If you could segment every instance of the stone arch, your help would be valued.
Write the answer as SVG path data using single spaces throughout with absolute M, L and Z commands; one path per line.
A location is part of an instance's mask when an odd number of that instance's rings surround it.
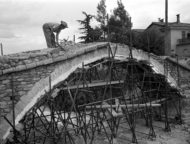
M 88 52 L 86 52 L 82 54 L 72 58 L 68 58 L 63 64 L 56 66 L 55 70 L 47 77 L 38 81 L 26 95 L 22 96 L 20 100 L 15 106 L 15 124 L 18 124 L 19 122 L 22 118 L 27 112 L 45 93 L 45 91 L 49 91 L 49 77 L 51 77 L 51 85 L 52 87 L 56 86 L 59 82 L 64 81 L 69 75 L 71 73 L 76 70 L 77 67 L 81 67 L 83 62 L 85 64 L 90 63 L 102 58 L 107 57 L 108 57 L 108 47 L 103 47 L 105 48 L 98 48 Z M 149 60 L 152 65 L 155 72 L 158 73 L 164 74 L 164 68 L 163 63 L 159 62 L 159 58 L 152 55 L 150 56 L 146 53 L 142 51 L 134 49 L 133 50 L 133 57 L 138 60 Z M 117 48 L 116 58 L 124 58 L 128 57 L 129 53 L 129 48 L 125 45 L 118 45 Z M 4 120 L 1 129 L 3 130 L 1 131 L 2 139 L 6 139 L 8 135 L 11 128 L 7 122 L 5 121 Z M 174 79 L 169 75 L 168 77 L 168 81 L 174 86 L 176 86 L 177 85 Z M 9 113 L 7 117 L 10 121 L 12 118 L 12 113 Z M 116 48 L 115 44 L 111 44 L 112 51 Z

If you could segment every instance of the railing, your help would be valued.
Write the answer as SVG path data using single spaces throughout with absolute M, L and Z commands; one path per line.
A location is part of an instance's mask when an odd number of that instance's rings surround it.
M 178 44 L 190 44 L 190 38 L 184 38 L 182 39 L 178 39 Z

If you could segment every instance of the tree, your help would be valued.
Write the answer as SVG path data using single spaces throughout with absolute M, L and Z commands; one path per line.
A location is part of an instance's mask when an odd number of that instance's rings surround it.
M 91 14 L 87 14 L 86 12 L 81 12 L 85 15 L 85 19 L 83 20 L 77 20 L 83 27 L 78 29 L 83 30 L 82 34 L 83 34 L 85 35 L 78 38 L 85 40 L 83 41 L 87 43 L 89 42 L 92 42 L 92 39 L 91 34 L 93 29 L 92 28 L 90 25 L 90 22 L 93 17 Z
M 137 37 L 136 36 L 137 42 L 135 46 L 137 46 L 135 47 L 141 49 L 145 51 L 153 53 L 157 55 L 161 55 L 163 54 L 164 40 L 164 36 L 159 34 L 154 30 L 148 30 L 150 31 L 145 31 Z
M 78 29 L 83 30 L 83 32 L 80 32 L 85 35 L 78 38 L 85 40 L 83 41 L 86 43 L 92 42 L 94 41 L 98 41 L 100 38 L 102 34 L 102 33 L 101 29 L 97 27 L 94 29 L 90 26 L 90 24 L 91 20 L 94 16 L 90 14 L 85 13 L 87 12 L 81 12 L 85 15 L 85 19 L 83 20 L 77 20 L 83 27 Z
M 109 27 L 110 35 L 110 40 L 113 42 L 115 42 L 129 44 L 129 35 L 130 29 L 132 25 L 130 21 L 130 18 L 128 12 L 126 11 L 124 6 L 121 0 L 118 0 L 117 2 L 118 6 L 113 11 L 113 13 L 109 19 L 108 23 Z
M 104 34 L 104 38 L 105 40 L 106 26 L 106 22 L 107 14 L 105 2 L 107 0 L 101 0 L 97 6 L 97 13 L 96 20 L 100 23 L 100 27 L 102 30 Z
M 102 35 L 102 29 L 98 27 L 96 27 L 93 29 L 92 30 L 90 34 L 91 37 L 93 41 L 99 41 Z

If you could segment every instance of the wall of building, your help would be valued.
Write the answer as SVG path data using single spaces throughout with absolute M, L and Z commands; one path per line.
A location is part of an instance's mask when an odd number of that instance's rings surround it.
M 189 30 L 185 29 L 181 30 L 177 29 L 176 30 L 172 29 L 170 30 L 171 32 L 171 54 L 177 54 L 177 48 L 178 40 L 181 39 L 182 39 L 182 31 L 185 31 L 185 37 L 187 37 L 187 33 L 189 33 Z
M 178 43 L 178 39 L 182 39 L 182 31 L 180 30 L 171 30 L 171 54 L 175 54 L 176 52 L 176 46 Z
M 190 44 L 187 44 L 183 45 L 177 45 L 176 48 L 176 53 L 179 57 L 180 56 L 190 57 Z
M 166 46 L 166 48 L 164 45 L 164 53 L 165 51 L 164 55 L 169 55 L 167 56 L 171 55 L 171 48 L 170 50 L 171 46 L 171 31 L 167 31 L 166 37 L 164 37 L 165 42 Z

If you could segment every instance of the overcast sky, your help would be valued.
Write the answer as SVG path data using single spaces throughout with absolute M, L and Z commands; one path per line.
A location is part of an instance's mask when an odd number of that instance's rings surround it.
M 55 22 L 60 23 L 61 20 L 66 21 L 68 24 L 69 28 L 63 30 L 60 35 L 60 39 L 67 39 L 72 40 L 74 35 L 78 37 L 80 32 L 78 29 L 80 26 L 76 20 L 83 20 L 84 16 L 81 11 L 84 11 L 90 14 L 96 15 L 97 8 L 96 7 L 100 0 L 0 0 L 0 43 L 3 43 L 4 51 L 5 54 L 14 53 L 31 50 L 46 48 L 45 38 L 42 29 L 42 25 L 47 22 Z M 164 8 L 165 0 L 123 0 L 125 8 L 128 12 L 132 18 L 133 28 L 140 29 L 145 29 L 151 22 L 156 21 L 160 18 L 164 18 Z M 176 14 L 180 13 L 182 22 L 190 23 L 190 15 L 189 11 L 190 5 L 190 0 L 169 0 L 169 21 L 176 21 Z M 109 14 L 117 5 L 117 0 L 106 0 L 107 10 Z

